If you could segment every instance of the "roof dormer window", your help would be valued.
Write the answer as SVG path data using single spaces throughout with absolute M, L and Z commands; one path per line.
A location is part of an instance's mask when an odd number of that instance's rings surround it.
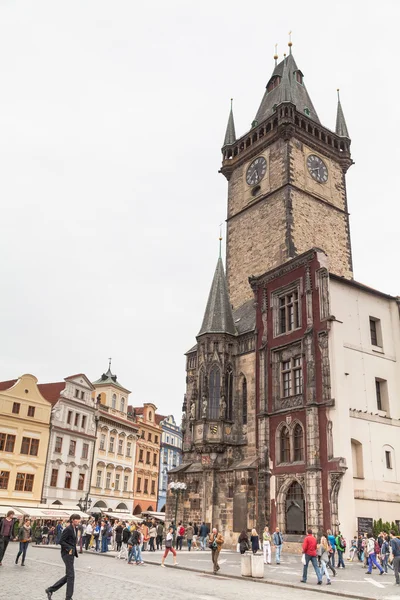
M 276 77 L 272 77 L 267 86 L 267 91 L 268 93 L 272 91 L 275 88 L 279 86 L 281 79 L 281 77 L 279 76 L 274 76 Z
M 303 84 L 303 75 L 300 70 L 296 71 L 294 73 L 295 78 L 298 83 Z
M 310 116 L 310 109 L 307 107 L 304 108 L 304 113 L 308 116 Z

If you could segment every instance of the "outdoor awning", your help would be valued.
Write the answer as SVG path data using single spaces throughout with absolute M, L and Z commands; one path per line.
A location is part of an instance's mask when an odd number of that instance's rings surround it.
M 14 507 L 6 505 L 0 505 L 0 517 L 6 516 L 6 515 L 10 510 L 14 511 L 16 517 L 21 517 L 25 514 L 22 511 Z
M 61 519 L 68 519 L 71 514 L 67 511 L 59 510 L 55 508 L 53 509 L 49 508 L 47 509 L 43 508 L 27 507 L 18 507 L 18 510 L 24 512 L 22 513 L 31 517 L 38 518 Z
M 165 513 L 159 512 L 148 511 L 144 511 L 140 514 L 146 515 L 159 520 L 161 521 L 165 521 Z
M 101 511 L 106 515 L 111 518 L 116 519 L 123 521 L 133 521 L 140 522 L 143 520 L 142 519 L 138 517 L 128 513 L 111 512 L 106 510 Z

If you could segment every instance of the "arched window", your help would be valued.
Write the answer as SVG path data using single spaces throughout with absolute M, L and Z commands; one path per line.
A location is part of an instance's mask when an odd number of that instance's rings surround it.
M 112 399 L 112 408 L 115 409 L 116 409 L 116 401 L 117 399 L 116 394 L 113 394 Z
M 232 420 L 233 412 L 233 372 L 231 367 L 229 367 L 226 376 L 225 389 L 227 408 L 226 413 L 226 417 L 228 420 Z
M 152 414 L 151 410 L 148 414 L 148 420 L 151 421 L 152 419 Z
M 306 521 L 304 495 L 302 487 L 297 481 L 293 481 L 288 490 L 286 497 L 286 533 L 293 534 L 305 534 L 305 523 Z
M 202 415 L 202 399 L 205 392 L 204 377 L 204 370 L 200 369 L 199 373 L 198 388 L 197 409 L 197 419 L 201 419 Z
M 294 441 L 294 461 L 304 461 L 304 442 L 303 429 L 301 425 L 297 423 L 294 429 L 293 435 Z
M 124 412 L 125 410 L 125 398 L 121 398 L 120 408 L 121 412 Z
M 247 381 L 245 377 L 243 377 L 242 386 L 242 419 L 243 425 L 247 425 L 247 409 L 248 411 L 247 402 Z
M 280 462 L 286 463 L 290 462 L 290 440 L 289 431 L 286 426 L 282 428 L 280 435 Z
M 219 367 L 215 366 L 210 370 L 209 383 L 209 399 L 208 412 L 209 418 L 215 420 L 219 418 L 220 392 L 221 379 Z

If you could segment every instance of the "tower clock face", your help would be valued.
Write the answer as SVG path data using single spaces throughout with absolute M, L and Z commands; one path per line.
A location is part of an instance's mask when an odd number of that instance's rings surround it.
M 312 178 L 316 181 L 320 183 L 326 183 L 328 179 L 328 171 L 327 167 L 323 161 L 319 156 L 313 155 L 309 155 L 307 159 L 307 167 Z
M 266 173 L 267 167 L 267 163 L 266 159 L 262 156 L 260 156 L 253 161 L 249 166 L 246 173 L 246 181 L 248 185 L 253 186 L 257 184 L 262 180 Z

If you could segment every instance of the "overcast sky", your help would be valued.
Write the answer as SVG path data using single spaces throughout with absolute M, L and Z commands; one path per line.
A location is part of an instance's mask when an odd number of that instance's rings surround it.
M 185 386 L 184 352 L 194 344 L 201 322 L 218 254 L 219 225 L 226 217 L 226 181 L 218 172 L 230 100 L 233 96 L 237 136 L 249 129 L 272 71 L 275 42 L 280 56 L 287 51 L 288 31 L 293 30 L 293 52 L 322 123 L 334 129 L 336 113 L 336 88 L 340 86 L 342 103 L 352 141 L 353 166 L 347 174 L 355 279 L 394 295 L 400 294 L 399 264 L 399 88 L 398 49 L 400 1 L 318 1 L 314 2 L 152 0 L 146 3 L 133 0 L 0 0 L 0 188 L 1 210 L 0 263 L 0 379 L 10 379 L 30 371 L 42 382 L 59 380 L 82 371 L 93 381 L 106 370 L 109 355 L 120 382 L 131 390 L 131 404 L 153 401 L 162 413 L 173 413 L 179 419 Z

